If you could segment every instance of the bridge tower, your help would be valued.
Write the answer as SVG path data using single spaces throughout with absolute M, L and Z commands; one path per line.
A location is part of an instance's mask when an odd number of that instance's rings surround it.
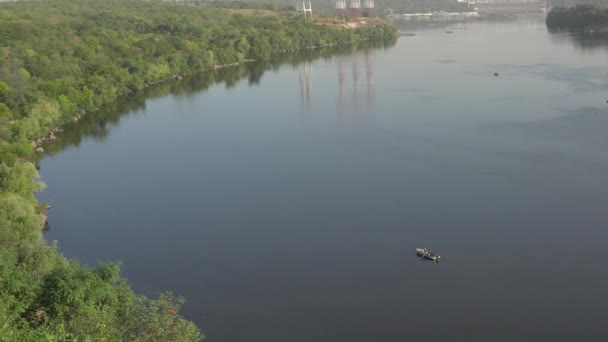
M 346 0 L 336 0 L 336 15 L 340 17 L 344 17 L 345 16 L 347 11 L 347 7 Z
M 375 7 L 374 0 L 364 0 L 364 6 L 363 4 L 364 12 L 370 17 L 374 17 L 376 16 L 376 12 Z
M 311 21 L 313 20 L 312 11 L 312 7 L 311 0 L 296 0 L 296 13 L 298 13 L 302 12 L 304 16 L 304 18 L 306 21 L 309 17 Z M 309 15 L 306 14 L 309 13 Z
M 359 17 L 362 15 L 361 6 L 361 0 L 350 0 L 350 11 L 352 16 L 355 17 Z

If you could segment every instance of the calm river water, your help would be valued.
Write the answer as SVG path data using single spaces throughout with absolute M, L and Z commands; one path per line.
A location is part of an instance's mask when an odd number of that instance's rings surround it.
M 151 295 L 167 289 L 188 299 L 182 313 L 201 327 L 210 341 L 351 341 L 596 341 L 605 339 L 608 302 L 608 42 L 564 33 L 549 33 L 541 20 L 518 23 L 473 23 L 415 30 L 416 36 L 400 38 L 396 46 L 315 52 L 267 65 L 255 64 L 158 86 L 133 99 L 105 108 L 66 130 L 41 163 L 41 176 L 48 186 L 39 199 L 51 203 L 49 241 L 57 239 L 65 255 L 92 264 L 99 259 L 124 260 L 124 274 L 139 292 Z M 427 247 L 442 255 L 441 263 L 423 262 L 415 256 L 416 247 Z

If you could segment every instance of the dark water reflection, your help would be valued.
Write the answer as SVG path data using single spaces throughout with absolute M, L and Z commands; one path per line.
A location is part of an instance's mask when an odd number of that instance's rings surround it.
M 84 138 L 91 137 L 102 142 L 109 134 L 112 126 L 118 125 L 122 117 L 144 113 L 146 109 L 146 101 L 170 95 L 186 97 L 193 96 L 217 84 L 222 84 L 228 89 L 235 87 L 239 82 L 246 80 L 249 86 L 259 85 L 265 72 L 276 71 L 284 65 L 297 66 L 302 70 L 307 69 L 305 79 L 300 81 L 300 93 L 302 105 L 306 102 L 310 103 L 311 72 L 310 63 L 316 60 L 328 60 L 342 56 L 350 56 L 354 54 L 360 54 L 365 56 L 368 70 L 370 64 L 368 56 L 378 49 L 388 49 L 396 42 L 362 42 L 356 46 L 306 50 L 293 54 L 286 54 L 277 56 L 270 61 L 241 64 L 240 66 L 221 69 L 211 72 L 205 72 L 185 78 L 180 81 L 172 81 L 156 84 L 101 108 L 92 115 L 85 115 L 78 123 L 67 125 L 62 133 L 58 134 L 60 139 L 45 145 L 45 155 L 54 155 L 71 146 L 78 147 Z M 367 70 L 368 81 L 370 75 Z M 352 72 L 357 72 L 354 67 Z
M 584 51 L 592 52 L 597 49 L 601 49 L 608 50 L 608 33 L 604 32 L 587 33 L 581 32 L 571 32 L 555 30 L 551 32 L 550 38 L 557 43 L 564 44 L 572 44 Z
M 210 341 L 568 341 L 602 341 L 608 303 L 608 209 L 608 134 L 608 50 L 580 48 L 573 36 L 548 33 L 541 21 L 520 23 L 472 23 L 464 30 L 420 29 L 391 48 L 320 51 L 267 64 L 253 64 L 158 86 L 86 118 L 66 130 L 41 163 L 41 175 L 48 186 L 39 199 L 53 204 L 47 240 L 58 240 L 65 254 L 91 264 L 97 259 L 124 259 L 126 275 L 137 290 L 148 293 L 169 289 L 188 298 L 183 314 L 201 325 Z M 422 262 L 414 256 L 415 247 L 429 247 L 443 256 L 440 264 Z

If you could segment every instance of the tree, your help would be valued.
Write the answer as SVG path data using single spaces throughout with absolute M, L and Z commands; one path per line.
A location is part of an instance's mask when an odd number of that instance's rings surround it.
M 6 163 L 0 164 L 0 192 L 13 193 L 21 196 L 25 198 L 29 198 L 33 199 L 35 193 L 44 189 L 45 185 L 41 182 L 39 182 L 39 175 L 34 165 L 29 162 L 19 161 L 10 166 Z
M 5 102 L 9 99 L 10 93 L 10 87 L 7 83 L 0 81 L 0 102 Z

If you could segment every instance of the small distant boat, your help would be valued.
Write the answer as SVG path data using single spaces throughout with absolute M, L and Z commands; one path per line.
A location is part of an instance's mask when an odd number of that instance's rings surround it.
M 425 248 L 419 249 L 421 248 L 417 248 L 416 251 L 416 255 L 419 257 L 426 259 L 435 261 L 439 261 L 441 257 L 429 251 Z

